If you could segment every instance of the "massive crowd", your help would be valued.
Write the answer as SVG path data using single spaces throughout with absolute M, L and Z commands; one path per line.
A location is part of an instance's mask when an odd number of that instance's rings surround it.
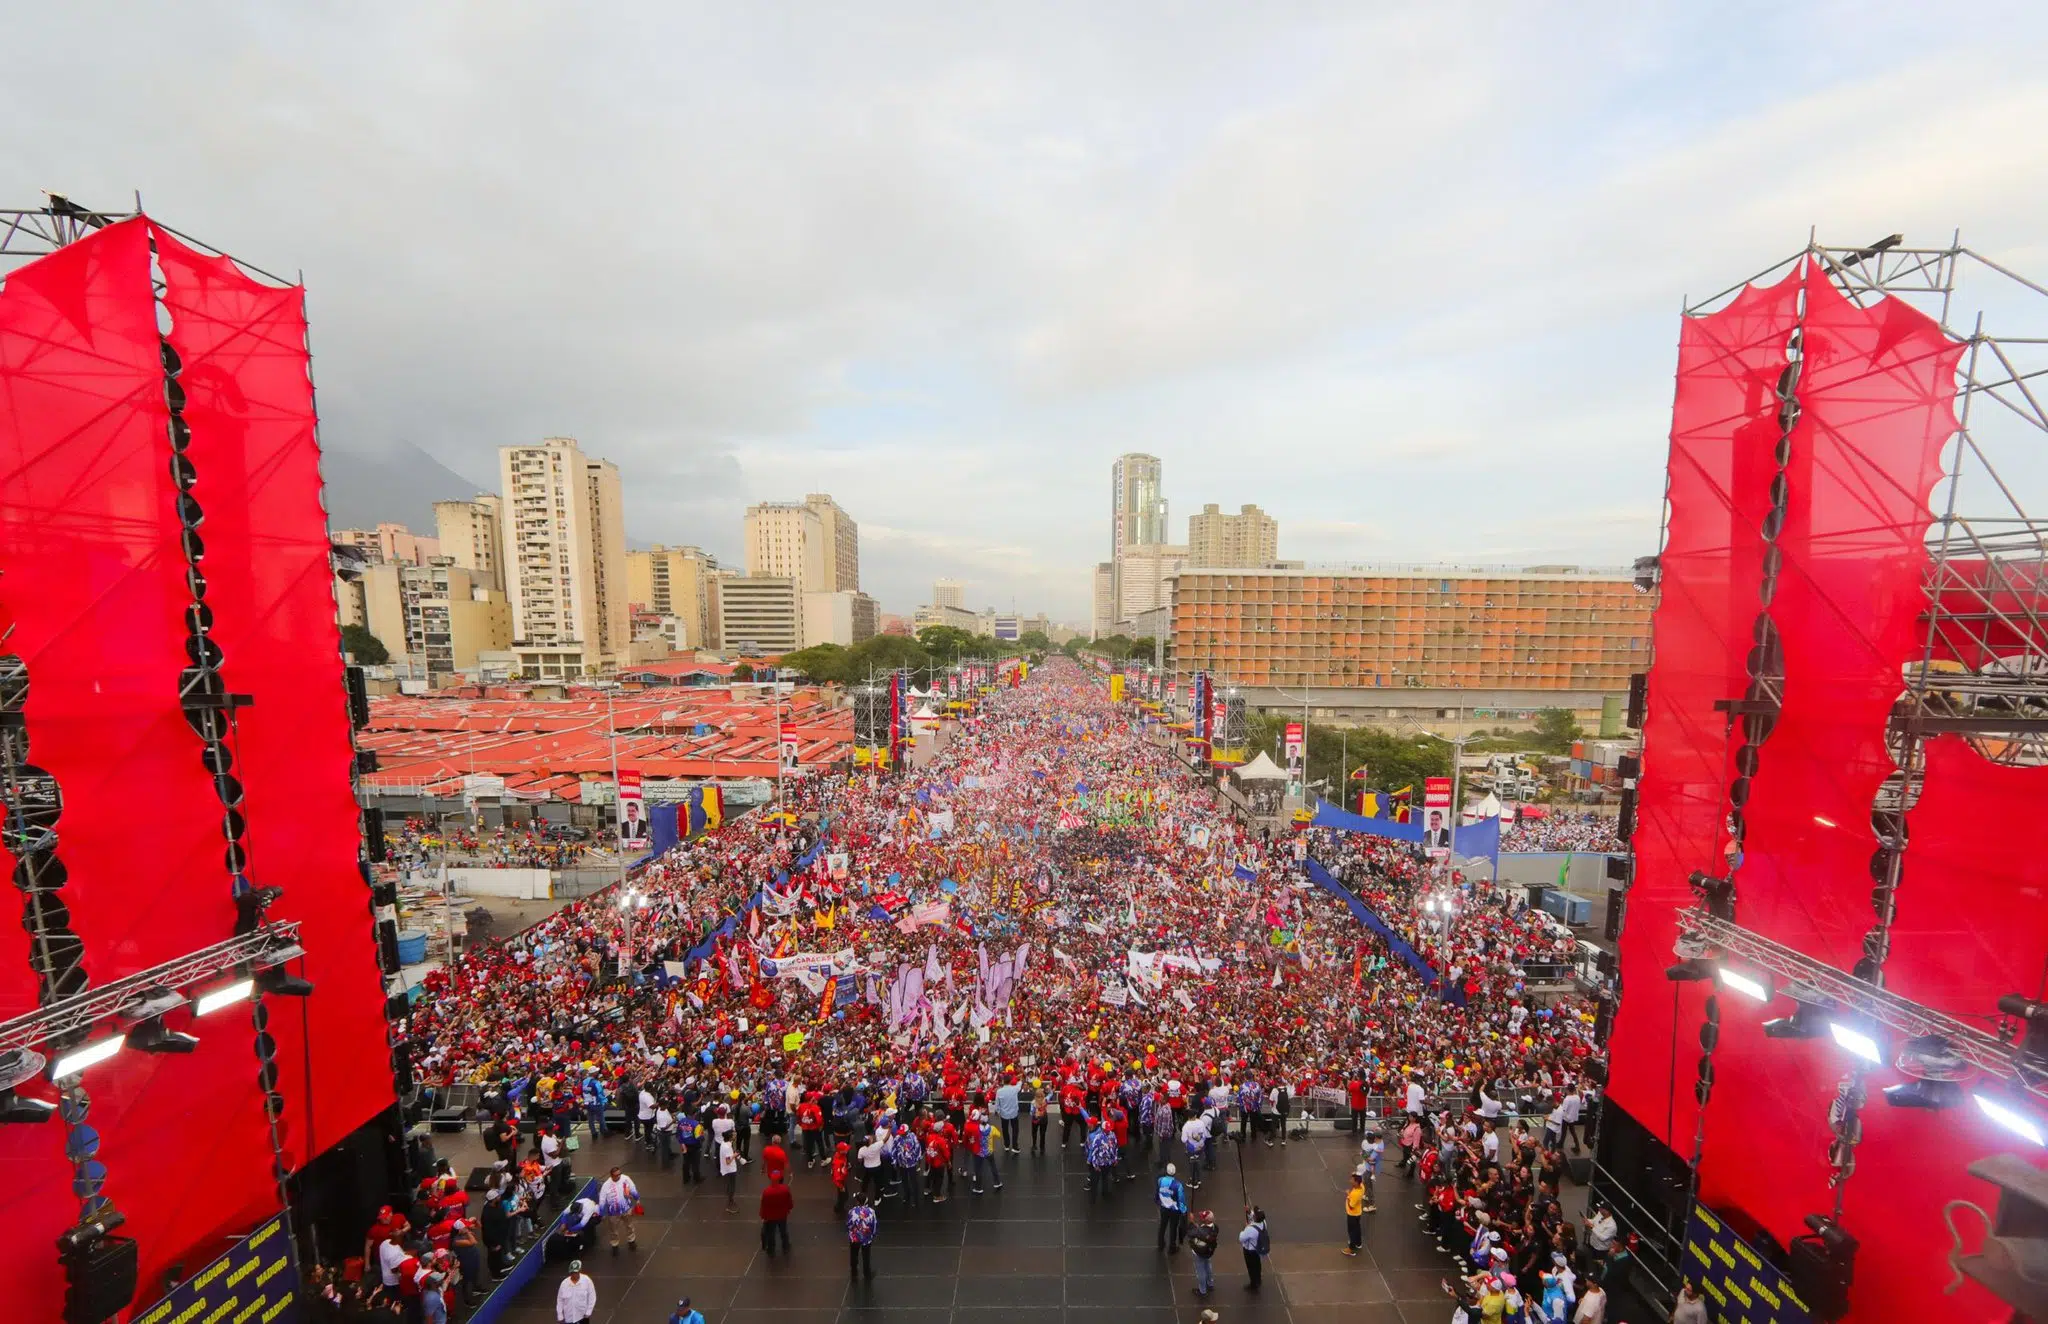
M 1457 1191 L 1454 1221 L 1489 1205 L 1524 1229 L 1509 1243 L 1524 1260 L 1557 1238 L 1540 1192 L 1548 1161 L 1538 1141 L 1498 1148 L 1433 1115 L 1523 1098 L 1553 1125 L 1596 1051 L 1589 1008 L 1573 1001 L 1540 1008 L 1523 992 L 1520 966 L 1568 951 L 1570 936 L 1481 883 L 1443 875 L 1406 845 L 1315 831 L 1269 840 L 1228 820 L 1214 792 L 1092 675 L 1058 660 L 988 696 L 926 768 L 893 776 L 792 779 L 780 814 L 755 814 L 676 849 L 644 870 L 626 892 L 583 901 L 429 979 L 409 1026 L 423 1082 L 480 1084 L 506 1109 L 542 1119 L 542 1147 L 521 1159 L 516 1127 L 494 1131 L 508 1197 L 544 1192 L 556 1129 L 583 1120 L 600 1129 L 609 1105 L 692 1175 L 726 1177 L 758 1132 L 784 1134 L 861 1196 L 921 1186 L 973 1155 L 1079 1129 L 1091 1166 L 1128 1170 L 1134 1154 L 1162 1164 L 1171 1147 L 1198 1182 L 1204 1134 L 1227 1125 L 1234 1103 L 1250 1122 L 1317 1107 L 1423 1117 L 1398 1135 L 1414 1162 Z M 1311 851 L 1404 940 L 1400 951 L 1377 939 L 1301 868 Z M 890 1116 L 926 1122 L 876 1135 Z M 1448 925 L 1430 902 L 1454 901 Z
M 388 858 L 401 867 L 420 869 L 441 863 L 479 867 L 563 869 L 575 866 L 592 848 L 586 831 L 548 823 L 512 824 L 484 831 L 441 824 L 427 818 L 412 816 L 385 833 Z
M 1610 815 L 1588 813 L 1574 816 L 1552 815 L 1544 818 L 1520 821 L 1503 829 L 1500 848 L 1504 851 L 1542 852 L 1621 852 L 1624 848 L 1616 833 L 1616 818 Z

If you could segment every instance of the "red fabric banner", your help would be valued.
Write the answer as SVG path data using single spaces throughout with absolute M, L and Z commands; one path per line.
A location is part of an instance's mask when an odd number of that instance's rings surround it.
M 191 910 L 211 911 L 216 936 L 232 924 L 220 856 L 217 806 L 177 700 L 186 597 L 145 224 L 117 223 L 8 274 L 0 298 L 0 598 L 15 628 L 5 647 L 25 659 L 30 687 L 25 709 L 34 764 L 57 779 L 63 799 L 58 857 L 68 874 L 62 895 L 89 976 L 99 984 L 180 953 L 177 918 Z M 25 1319 L 59 1318 L 64 1290 L 53 1238 L 77 1216 L 61 1125 L 0 1128 L 0 1184 L 15 1255 L 7 1272 L 9 1311 Z M 177 1148 L 184 1118 L 175 1113 L 123 1113 L 124 1099 L 150 1064 L 131 1054 L 90 1074 L 91 1120 L 110 1147 L 118 1135 L 133 1135 L 147 1160 L 110 1178 L 107 1191 L 130 1217 L 126 1233 L 159 1245 L 177 1228 L 157 1158 Z M 35 991 L 21 980 L 27 940 L 12 933 L 0 949 L 9 973 L 1 987 L 14 1013 Z M 191 1129 L 212 1128 L 215 1119 L 194 1117 Z
M 209 543 L 236 550 L 206 562 L 227 689 L 256 699 L 239 717 L 235 770 L 244 787 L 250 878 L 285 889 L 271 915 L 304 923 L 305 972 L 317 987 L 313 998 L 273 1003 L 288 1153 L 296 1165 L 332 1144 L 393 1102 L 382 977 L 377 967 L 368 890 L 358 868 L 360 824 L 350 779 L 351 748 L 301 291 L 253 281 L 229 260 L 199 253 L 159 228 L 155 233 L 172 322 L 170 340 L 184 360 L 192 459 L 207 512 Z
M 1903 688 L 1901 667 L 1919 656 L 1924 643 L 1929 503 L 1945 441 L 1955 433 L 1955 372 L 1964 346 L 1898 298 L 1859 308 L 1817 270 L 1808 278 L 1801 416 L 1791 438 L 1782 567 L 1771 612 L 1783 642 L 1784 692 L 1777 727 L 1763 748 L 1750 802 L 1744 860 L 1736 881 L 1743 925 L 1846 970 L 1861 955 L 1861 939 L 1873 925 L 1870 865 L 1877 843 L 1869 816 L 1878 788 L 1896 770 L 1887 748 L 1887 719 Z
M 1724 865 L 1730 749 L 1728 718 L 1713 704 L 1743 695 L 1763 545 L 1760 534 L 1778 434 L 1775 389 L 1796 317 L 1799 292 L 1796 275 L 1770 287 L 1745 289 L 1722 311 L 1682 322 L 1671 440 L 1660 598 L 1653 622 L 1653 651 L 1634 849 L 1637 864 L 1619 956 L 1625 996 L 1615 1020 L 1610 1096 L 1682 1155 L 1691 1155 L 1695 1110 L 1691 1089 L 1694 1033 L 1701 1019 L 1702 991 L 1694 984 L 1668 992 L 1663 969 L 1674 962 L 1675 913 L 1691 902 L 1686 878 L 1695 870 L 1718 872 Z

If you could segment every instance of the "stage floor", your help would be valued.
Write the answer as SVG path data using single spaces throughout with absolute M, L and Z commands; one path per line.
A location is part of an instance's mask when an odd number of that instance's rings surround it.
M 1079 1146 L 1004 1162 L 1004 1190 L 975 1198 L 962 1179 L 948 1203 L 904 1211 L 897 1200 L 882 1202 L 873 1281 L 849 1283 L 845 1237 L 823 1169 L 792 1174 L 798 1204 L 789 1224 L 794 1253 L 768 1258 L 759 1252 L 758 1194 L 764 1183 L 757 1161 L 742 1172 L 737 1213 L 725 1213 L 722 1187 L 681 1185 L 679 1166 L 662 1173 L 642 1148 L 613 1138 L 576 1154 L 578 1176 L 601 1176 L 612 1161 L 622 1163 L 644 1194 L 639 1250 L 614 1256 L 602 1243 L 583 1262 L 599 1293 L 593 1324 L 660 1324 L 685 1294 L 712 1324 L 1004 1324 L 1024 1320 L 1095 1324 L 1175 1324 L 1211 1308 L 1228 1324 L 1445 1324 L 1452 1306 L 1438 1285 L 1457 1265 L 1425 1236 L 1412 1206 L 1421 1188 L 1397 1176 L 1381 1176 L 1379 1212 L 1366 1216 L 1366 1251 L 1346 1258 L 1342 1198 L 1356 1151 L 1341 1133 L 1270 1148 L 1257 1141 L 1239 1157 L 1235 1144 L 1223 1146 L 1224 1166 L 1189 1196 L 1194 1208 L 1214 1210 L 1224 1241 L 1215 1258 L 1216 1288 L 1207 1300 L 1194 1295 L 1191 1253 L 1158 1254 L 1151 1181 L 1126 1182 L 1103 1201 L 1090 1202 Z M 1250 1292 L 1235 1239 L 1247 1198 L 1267 1209 L 1273 1248 L 1262 1288 Z M 568 1267 L 555 1260 L 504 1317 L 508 1324 L 553 1324 L 555 1289 Z M 461 1169 L 488 1160 L 472 1131 L 467 1138 L 436 1136 L 440 1151 Z

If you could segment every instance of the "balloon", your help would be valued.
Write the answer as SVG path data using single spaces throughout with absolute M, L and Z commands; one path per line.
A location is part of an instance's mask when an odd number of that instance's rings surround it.
M 699 1056 L 702 1064 L 707 1066 L 711 1065 L 714 1060 L 713 1054 L 708 1050 L 703 1050 Z
M 721 1042 L 722 1046 L 731 1046 L 733 1042 L 733 1038 L 729 1033 L 722 1037 Z

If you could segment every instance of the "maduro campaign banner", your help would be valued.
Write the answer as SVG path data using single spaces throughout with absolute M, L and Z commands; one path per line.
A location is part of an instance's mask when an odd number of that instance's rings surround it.
M 134 1316 L 134 1324 L 175 1324 L 180 1321 L 235 1320 L 251 1324 L 298 1324 L 302 1317 L 296 1298 L 299 1280 L 291 1241 L 281 1213 L 260 1225 L 238 1244 L 145 1311 Z
M 854 948 L 849 947 L 833 953 L 800 953 L 778 958 L 762 958 L 760 964 L 763 978 L 794 977 L 810 971 L 829 971 L 835 975 L 850 973 L 857 965 Z

